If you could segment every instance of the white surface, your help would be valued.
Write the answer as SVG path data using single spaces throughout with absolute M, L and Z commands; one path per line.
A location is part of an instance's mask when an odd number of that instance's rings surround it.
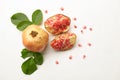
M 1 0 L 0 3 L 0 80 L 120 80 L 120 0 Z M 31 19 L 31 15 L 34 10 L 37 10 L 35 9 L 40 9 L 44 12 L 44 10 L 48 10 L 48 14 L 44 14 L 44 19 L 44 20 L 50 16 L 51 16 L 57 13 L 63 13 L 71 17 L 71 18 L 76 17 L 77 17 L 77 21 L 76 22 L 72 20 L 72 22 L 71 26 L 75 24 L 79 27 L 76 30 L 72 27 L 70 31 L 73 32 L 77 33 L 78 36 L 76 44 L 74 48 L 70 50 L 63 52 L 55 52 L 49 45 L 47 48 L 44 55 L 44 64 L 41 66 L 39 66 L 37 71 L 31 75 L 24 75 L 21 70 L 21 65 L 24 60 L 20 57 L 21 55 L 20 51 L 25 47 L 22 45 L 21 34 L 12 23 L 11 24 L 10 18 L 13 14 L 18 12 L 22 12 L 29 16 L 30 20 Z M 92 26 L 93 30 L 92 32 L 87 31 L 82 36 L 79 32 L 79 31 L 83 25 L 87 25 L 88 27 Z M 80 41 L 85 46 L 81 48 L 77 47 L 77 45 Z M 87 41 L 88 42 L 92 42 L 92 46 L 90 47 L 86 46 Z M 61 64 L 57 65 L 55 64 L 55 60 L 59 60 Z M 68 57 L 69 55 L 73 55 L 73 60 L 69 60 Z M 81 59 L 83 54 L 87 56 L 85 60 Z M 60 7 L 64 7 L 65 9 L 64 11 L 60 11 Z

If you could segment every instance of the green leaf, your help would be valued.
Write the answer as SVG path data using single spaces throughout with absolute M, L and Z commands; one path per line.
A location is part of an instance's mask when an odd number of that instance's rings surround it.
M 26 74 L 30 75 L 31 74 L 35 71 L 37 70 L 37 66 L 35 65 L 42 65 L 43 63 L 43 55 L 39 52 L 33 52 L 26 49 L 23 49 L 21 52 L 22 56 L 21 57 L 25 59 L 25 58 L 30 57 L 30 58 L 23 63 L 21 67 L 23 72 Z
M 33 23 L 29 21 L 23 21 L 21 22 L 17 25 L 17 29 L 21 31 L 22 31 L 27 27 Z
M 37 67 L 35 63 L 33 58 L 32 57 L 30 58 L 23 63 L 21 67 L 23 72 L 24 73 L 28 75 L 29 75 L 36 71 L 37 69 Z
M 30 51 L 26 49 L 23 49 L 21 52 L 22 56 L 21 57 L 25 59 L 25 58 L 33 56 L 33 52 Z
M 34 56 L 34 60 L 37 65 L 42 65 L 43 63 L 43 55 L 40 53 L 34 53 L 33 56 Z
M 39 25 L 41 24 L 43 20 L 43 16 L 42 11 L 38 9 L 39 10 L 34 11 L 32 15 L 32 21 L 34 24 Z
M 28 17 L 24 14 L 22 13 L 17 13 L 13 15 L 12 14 L 11 21 L 14 25 L 18 25 L 20 22 L 25 21 L 29 21 Z

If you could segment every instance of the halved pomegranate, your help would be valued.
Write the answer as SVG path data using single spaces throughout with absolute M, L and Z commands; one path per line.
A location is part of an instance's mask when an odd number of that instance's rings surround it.
M 62 34 L 55 37 L 56 38 L 52 40 L 51 43 L 51 47 L 54 49 L 59 51 L 71 49 L 74 45 L 76 41 L 76 34 L 72 33 L 64 33 L 66 34 Z
M 57 14 L 47 19 L 44 23 L 46 30 L 52 34 L 56 35 L 59 34 L 67 32 L 69 30 L 71 21 L 69 17 L 62 14 Z

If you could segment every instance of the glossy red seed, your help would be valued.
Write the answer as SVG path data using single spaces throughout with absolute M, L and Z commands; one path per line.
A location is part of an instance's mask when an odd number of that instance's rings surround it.
M 82 31 L 84 30 L 79 31 L 81 32 L 81 34 L 85 33 Z
M 59 9 L 62 11 L 64 11 L 64 8 L 62 7 Z
M 75 26 L 74 24 L 74 28 L 77 28 L 76 24 Z
M 90 43 L 88 43 L 88 46 L 92 46 L 92 44 Z
M 78 20 L 76 19 L 78 18 L 73 18 L 74 21 Z
M 83 29 L 87 29 L 87 26 L 83 26 Z
M 90 28 L 88 29 L 91 31 L 94 29 Z
M 86 57 L 85 53 L 83 56 L 83 59 L 87 58 Z
M 72 60 L 73 56 L 71 55 L 70 54 L 69 59 Z
M 45 11 L 46 15 L 48 12 L 46 9 Z
M 56 64 L 59 64 L 59 61 L 55 61 Z
M 78 47 L 82 47 L 82 45 L 80 44 L 78 44 Z

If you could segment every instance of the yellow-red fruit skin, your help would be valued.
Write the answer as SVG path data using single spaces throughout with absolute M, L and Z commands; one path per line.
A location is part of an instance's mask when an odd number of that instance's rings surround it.
M 35 25 L 31 25 L 27 27 L 22 33 L 22 38 L 23 44 L 26 48 L 27 49 L 34 52 L 42 52 L 44 50 L 48 43 L 49 37 L 48 33 L 44 30 L 39 27 L 40 26 Z

